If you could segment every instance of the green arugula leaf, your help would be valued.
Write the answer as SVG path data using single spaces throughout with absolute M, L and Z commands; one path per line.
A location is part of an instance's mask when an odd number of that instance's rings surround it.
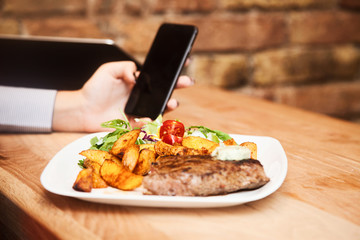
M 106 135 L 102 138 L 98 139 L 97 137 L 92 138 L 90 141 L 91 145 L 90 149 L 100 150 L 109 151 L 118 138 L 124 134 L 130 131 L 131 130 L 125 129 L 118 129 L 113 132 L 111 132 Z
M 111 120 L 103 123 L 100 125 L 105 128 L 111 128 L 120 129 L 124 129 L 131 130 L 131 126 L 130 126 L 129 122 L 126 121 L 121 119 L 113 119 L 115 120 Z
M 99 141 L 98 137 L 93 137 L 90 141 L 90 143 L 92 146 L 97 144 Z
M 218 130 L 213 130 L 203 126 L 191 126 L 187 128 L 188 130 L 188 134 L 190 134 L 196 130 L 200 131 L 202 134 L 208 138 L 210 138 L 210 140 L 218 142 L 215 138 L 214 140 L 214 135 L 219 139 L 222 141 L 225 141 L 231 139 L 231 138 L 228 134 Z
M 120 136 L 132 130 L 131 126 L 125 114 L 123 114 L 123 115 L 126 120 L 118 119 L 111 120 L 103 123 L 100 125 L 105 128 L 113 128 L 116 130 L 114 131 L 109 133 L 103 137 L 99 139 L 96 137 L 92 138 L 90 141 L 91 146 L 90 149 L 109 151 L 113 145 L 117 140 Z
M 82 160 L 79 160 L 78 162 L 78 166 L 83 169 L 85 169 L 84 162 L 83 158 Z

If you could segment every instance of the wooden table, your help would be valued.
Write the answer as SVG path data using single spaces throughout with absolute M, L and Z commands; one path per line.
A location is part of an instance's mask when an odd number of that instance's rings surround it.
M 339 120 L 333 118 L 214 89 L 197 87 L 187 89 L 177 90 L 175 94 L 180 102 L 180 107 L 165 117 L 181 119 L 187 125 L 197 124 L 231 133 L 274 137 L 280 141 L 285 150 L 288 160 L 288 173 L 284 183 L 275 193 L 261 200 L 233 207 L 198 209 L 153 208 L 120 206 L 93 203 L 49 193 L 41 185 L 40 176 L 44 168 L 55 153 L 74 140 L 84 135 L 75 133 L 29 134 L 0 134 L 0 231 L 4 239 L 12 237 L 23 239 L 49 239 L 53 238 L 74 239 L 265 239 L 360 239 L 360 125 Z

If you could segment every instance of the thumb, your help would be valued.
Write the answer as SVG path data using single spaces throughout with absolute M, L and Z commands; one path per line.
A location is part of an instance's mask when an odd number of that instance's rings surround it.
M 135 83 L 135 75 L 134 75 L 137 69 L 136 65 L 134 62 L 130 61 L 118 61 L 120 62 L 115 62 L 109 63 L 108 67 L 110 68 L 110 71 L 112 75 L 114 78 L 123 80 L 124 82 L 131 83 Z

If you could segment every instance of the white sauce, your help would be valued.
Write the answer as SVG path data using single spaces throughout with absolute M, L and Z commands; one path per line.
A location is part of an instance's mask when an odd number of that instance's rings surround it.
M 215 149 L 212 153 L 211 156 L 217 158 L 215 159 L 224 160 L 238 160 L 249 159 L 251 155 L 251 150 L 243 146 L 235 145 L 230 145 L 228 146 L 220 146 Z

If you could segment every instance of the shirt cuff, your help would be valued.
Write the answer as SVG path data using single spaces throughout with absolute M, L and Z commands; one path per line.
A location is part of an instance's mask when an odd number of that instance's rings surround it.
M 51 132 L 54 106 L 57 90 L 38 89 L 15 87 L 0 86 L 0 132 Z

